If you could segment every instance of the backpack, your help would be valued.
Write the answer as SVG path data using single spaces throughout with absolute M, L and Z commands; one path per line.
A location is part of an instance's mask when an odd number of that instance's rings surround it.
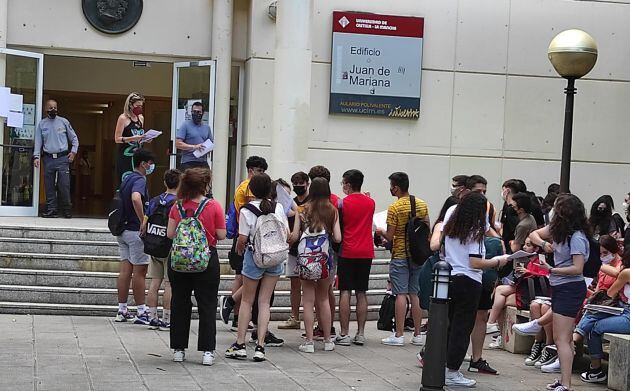
M 259 208 L 250 203 L 242 207 L 253 213 L 257 218 L 252 243 L 250 243 L 250 249 L 252 250 L 254 263 L 260 268 L 270 268 L 278 265 L 287 260 L 289 248 L 287 241 L 288 236 L 286 227 L 282 221 L 273 213 L 263 214 Z M 272 208 L 275 212 L 276 203 L 272 203 Z
M 233 239 L 238 236 L 238 227 L 237 212 L 234 203 L 232 202 L 229 207 L 226 219 L 226 224 L 227 236 L 226 234 L 227 239 Z
M 379 317 L 377 323 L 377 329 L 384 331 L 390 331 L 391 332 L 394 328 L 394 320 L 395 312 L 396 296 L 388 293 L 386 293 L 382 301 L 379 311 Z
M 160 258 L 165 258 L 169 255 L 172 245 L 172 240 L 167 237 L 167 229 L 169 218 L 169 213 L 175 201 L 166 202 L 166 196 L 163 194 L 156 197 L 152 200 L 156 205 L 155 210 L 148 216 L 146 232 L 142 239 L 144 244 L 144 252 L 149 255 Z
M 115 193 L 110 203 L 109 211 L 108 216 L 108 226 L 109 230 L 113 236 L 120 236 L 125 229 L 126 223 L 124 215 L 124 203 L 122 198 L 122 194 L 124 186 L 129 184 L 130 180 L 122 182 L 119 189 Z
M 329 255 L 330 243 L 328 234 L 324 231 L 312 232 L 307 228 L 301 237 L 298 247 L 297 265 L 298 275 L 300 279 L 314 281 L 329 278 L 329 273 L 328 265 Z
M 340 230 L 343 236 L 343 199 L 339 198 L 337 203 L 338 217 L 340 225 Z M 340 254 L 341 252 L 342 247 L 343 239 L 338 243 L 332 242 L 331 241 L 330 246 L 335 253 Z
M 187 217 L 181 201 L 178 201 L 176 205 L 182 219 L 177 226 L 176 234 L 174 238 L 170 255 L 170 261 L 171 269 L 176 272 L 193 273 L 203 272 L 207 269 L 211 256 L 209 245 L 203 225 L 198 218 L 209 201 L 206 197 L 200 204 L 192 217 Z
M 549 282 L 547 277 L 538 275 L 528 272 L 516 280 L 515 287 L 515 301 L 516 307 L 520 310 L 528 310 L 531 302 L 538 296 L 551 297 Z
M 408 221 L 405 227 L 405 239 L 407 246 L 409 257 L 414 264 L 418 265 L 422 265 L 433 253 L 430 248 L 430 244 L 429 240 L 430 236 L 430 227 L 420 218 L 416 214 L 416 202 L 414 196 L 410 196 L 411 209 Z

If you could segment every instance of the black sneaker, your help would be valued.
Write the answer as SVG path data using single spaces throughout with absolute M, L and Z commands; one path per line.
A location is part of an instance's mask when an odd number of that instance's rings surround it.
M 486 360 L 480 359 L 474 363 L 471 358 L 468 370 L 470 372 L 475 372 L 494 375 L 498 375 L 498 371 L 489 366 L 489 365 Z
M 545 343 L 541 341 L 542 342 L 534 342 L 531 349 L 530 354 L 525 360 L 525 365 L 530 366 L 534 366 L 535 362 L 541 357 Z
M 220 314 L 221 318 L 224 323 L 224 324 L 228 324 L 230 315 L 233 309 L 233 305 L 231 300 L 228 300 L 232 297 L 226 296 L 221 296 L 220 299 Z
M 605 383 L 607 380 L 607 374 L 603 371 L 601 367 L 597 368 L 591 368 L 586 372 L 582 373 L 580 377 L 583 382 L 592 383 Z
M 265 361 L 265 348 L 259 345 L 257 345 L 255 349 L 255 352 L 253 358 L 254 361 L 259 362 Z
M 246 348 L 245 344 L 239 344 L 235 342 L 226 350 L 225 355 L 226 358 L 240 359 L 244 359 L 247 358 Z
M 534 365 L 536 368 L 540 368 L 545 365 L 548 365 L 552 363 L 556 360 L 557 356 L 557 351 L 554 346 L 550 345 L 549 345 L 544 348 L 542 353 L 540 357 L 536 362 Z
M 283 346 L 284 342 L 284 340 L 280 338 L 277 338 L 273 333 L 269 332 L 267 332 L 267 334 L 265 338 L 265 346 L 270 347 L 279 347 Z

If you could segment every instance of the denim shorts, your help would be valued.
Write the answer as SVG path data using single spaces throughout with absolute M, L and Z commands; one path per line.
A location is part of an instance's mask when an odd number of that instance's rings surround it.
M 572 318 L 576 318 L 583 304 L 586 294 L 587 288 L 584 281 L 579 281 L 575 282 L 570 282 L 558 285 L 552 286 L 552 309 L 553 313 Z
M 283 274 L 284 268 L 284 263 L 281 263 L 275 266 L 268 268 L 261 268 L 256 265 L 253 258 L 253 254 L 249 248 L 247 248 L 244 255 L 242 275 L 250 279 L 255 280 L 260 280 L 264 276 L 279 276 Z
M 389 266 L 389 275 L 392 287 L 392 294 L 396 295 L 399 294 L 412 294 L 417 295 L 419 291 L 419 280 L 422 267 L 415 264 L 405 259 L 391 259 Z

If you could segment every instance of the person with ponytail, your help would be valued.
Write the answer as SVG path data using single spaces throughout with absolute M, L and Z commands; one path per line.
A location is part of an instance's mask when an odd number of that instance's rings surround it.
M 141 147 L 142 139 L 144 134 L 143 123 L 144 123 L 143 110 L 145 99 L 140 93 L 132 92 L 128 96 L 125 102 L 123 113 L 119 115 L 116 126 L 114 138 L 114 143 L 119 144 L 117 162 L 117 178 L 121 181 L 134 170 L 133 153 Z

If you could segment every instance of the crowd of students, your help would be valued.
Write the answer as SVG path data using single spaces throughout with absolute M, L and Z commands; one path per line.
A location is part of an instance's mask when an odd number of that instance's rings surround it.
M 362 189 L 364 175 L 357 169 L 345 171 L 340 182 L 343 198 L 332 193 L 330 171 L 321 165 L 292 175 L 289 182 L 270 179 L 264 157 L 250 156 L 246 163 L 248 178 L 238 186 L 226 219 L 223 207 L 211 197 L 211 172 L 206 167 L 167 171 L 164 177 L 166 192 L 150 200 L 145 177 L 152 172 L 154 156 L 141 148 L 134 153 L 134 172 L 126 177 L 120 188 L 123 230 L 117 236 L 123 261 L 118 282 L 119 300 L 118 323 L 130 320 L 154 329 L 169 330 L 174 362 L 185 360 L 194 292 L 199 310 L 198 350 L 203 352 L 203 364 L 211 365 L 215 360 L 217 299 L 222 320 L 238 333 L 235 341 L 225 352 L 226 358 L 247 359 L 247 332 L 251 332 L 254 361 L 265 361 L 265 347 L 282 346 L 284 341 L 267 330 L 276 283 L 283 274 L 291 280 L 291 316 L 277 327 L 283 330 L 300 329 L 300 304 L 303 308 L 304 340 L 298 350 L 313 354 L 316 341 L 323 340 L 323 351 L 333 351 L 336 345 L 364 345 L 369 279 L 375 244 L 390 248 L 389 285 L 395 298 L 392 333 L 381 341 L 385 345 L 404 346 L 406 328 L 413 331 L 410 343 L 423 346 L 422 307 L 428 293 L 426 287 L 432 265 L 442 258 L 452 266 L 447 353 L 446 386 L 475 386 L 460 370 L 471 342 L 473 351 L 467 371 L 498 374 L 482 357 L 485 335 L 500 333 L 507 305 L 530 310 L 532 321 L 513 326 L 517 333 L 536 336 L 525 364 L 550 373 L 560 372 L 562 377 L 547 386 L 547 390 L 569 391 L 573 358 L 586 338 L 592 362 L 589 370 L 580 376 L 584 382 L 604 382 L 607 376 L 601 365 L 603 333 L 630 333 L 630 251 L 623 252 L 626 227 L 610 196 L 602 196 L 594 203 L 588 218 L 581 199 L 571 194 L 561 194 L 554 183 L 544 198 L 535 196 L 520 179 L 511 179 L 503 183 L 501 195 L 505 203 L 499 211 L 486 199 L 487 181 L 480 175 L 453 177 L 451 192 L 432 227 L 426 202 L 410 193 L 409 177 L 401 171 L 388 176 L 390 193 L 398 199 L 387 210 L 386 228 L 374 226 L 375 202 Z M 236 274 L 230 295 L 217 298 L 220 275 L 216 244 L 227 237 L 233 240 L 228 262 Z M 426 244 L 434 254 L 419 263 L 409 252 L 418 236 L 409 236 L 409 224 L 420 221 L 427 227 Z M 621 316 L 583 309 L 585 303 L 621 306 Z M 350 299 L 353 291 L 356 297 L 357 332 L 350 336 Z M 162 319 L 157 314 L 157 293 L 163 278 L 166 282 Z M 127 309 L 127 293 L 131 279 L 137 311 L 134 318 Z M 166 253 L 150 239 L 161 233 L 169 240 Z M 152 281 L 147 299 L 148 309 L 143 302 L 147 264 Z M 340 326 L 339 334 L 332 325 L 338 307 Z M 498 335 L 488 347 L 501 348 L 503 342 Z M 332 290 L 336 283 L 340 292 L 338 304 Z M 168 215 L 162 226 L 154 215 Z M 585 277 L 595 277 L 593 285 L 587 288 Z M 286 203 L 292 190 L 296 197 Z M 423 366 L 422 351 L 417 356 Z

